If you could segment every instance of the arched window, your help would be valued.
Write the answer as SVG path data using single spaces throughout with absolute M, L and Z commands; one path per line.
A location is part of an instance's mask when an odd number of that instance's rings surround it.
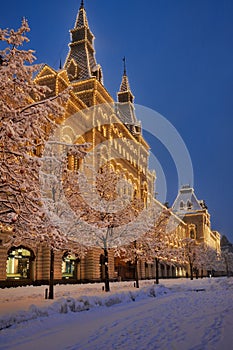
M 195 239 L 195 233 L 193 229 L 191 230 L 190 231 L 190 237 L 191 239 Z
M 180 203 L 180 209 L 183 210 L 184 208 L 184 204 L 182 200 Z
M 7 265 L 7 278 L 18 279 L 29 279 L 31 278 L 32 270 L 32 261 L 33 261 L 35 257 L 32 251 L 27 248 L 26 248 L 22 246 L 16 248 L 12 247 L 8 252 Z
M 192 209 L 192 204 L 189 200 L 187 203 L 187 209 L 190 210 Z
M 189 235 L 191 239 L 196 239 L 196 226 L 192 224 L 190 225 L 189 226 Z

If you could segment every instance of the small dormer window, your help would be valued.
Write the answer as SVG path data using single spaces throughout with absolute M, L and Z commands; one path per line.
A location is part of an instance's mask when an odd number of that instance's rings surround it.
M 184 204 L 182 200 L 180 203 L 180 209 L 183 210 L 184 208 Z
M 187 203 L 187 209 L 190 210 L 191 210 L 193 205 L 192 204 L 189 200 Z

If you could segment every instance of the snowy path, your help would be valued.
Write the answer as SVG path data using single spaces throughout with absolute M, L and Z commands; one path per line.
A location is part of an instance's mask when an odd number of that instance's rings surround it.
M 133 302 L 128 302 L 108 307 L 99 306 L 87 311 L 74 313 L 70 312 L 66 314 L 54 314 L 48 317 L 42 317 L 22 323 L 1 331 L 0 336 L 0 349 L 29 350 L 39 350 L 44 349 L 53 350 L 98 350 L 102 349 L 141 350 L 157 349 L 162 350 L 231 350 L 233 346 L 233 283 L 226 280 L 219 280 L 212 281 L 201 281 L 199 290 L 196 280 L 188 289 L 186 285 L 179 284 L 169 285 L 168 293 L 154 297 L 140 298 Z

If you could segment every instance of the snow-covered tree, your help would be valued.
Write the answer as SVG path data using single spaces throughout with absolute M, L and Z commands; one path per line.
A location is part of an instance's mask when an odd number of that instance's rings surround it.
M 48 130 L 53 124 L 51 117 L 57 118 L 63 114 L 63 105 L 68 97 L 66 93 L 54 97 L 46 98 L 46 94 L 50 91 L 47 87 L 37 85 L 34 81 L 34 75 L 41 66 L 32 64 L 35 58 L 32 50 L 23 50 L 22 45 L 28 42 L 27 34 L 30 30 L 26 20 L 24 19 L 21 26 L 17 31 L 5 29 L 0 29 L 0 39 L 5 48 L 0 51 L 1 58 L 0 73 L 0 165 L 0 218 L 2 226 L 14 224 L 15 230 L 17 230 L 17 237 L 20 238 L 28 232 L 29 238 L 33 235 L 43 231 L 44 224 L 44 214 L 43 207 L 40 196 L 38 176 L 40 165 L 40 160 L 36 155 L 46 139 Z
M 100 247 L 104 250 L 105 266 L 105 292 L 110 290 L 109 282 L 108 259 L 108 255 L 109 249 L 113 247 L 117 249 L 126 241 L 130 241 L 131 237 L 137 237 L 139 227 L 134 225 L 134 222 L 142 210 L 142 206 L 140 200 L 133 199 L 131 195 L 126 195 L 124 187 L 126 184 L 121 176 L 114 171 L 110 164 L 105 164 L 97 173 L 95 170 L 91 171 L 90 182 L 87 181 L 86 174 L 83 178 L 81 174 L 70 171 L 66 172 L 66 177 L 64 180 L 64 190 L 68 203 L 75 212 L 77 216 L 77 226 L 73 223 L 76 228 L 74 235 L 76 235 L 79 226 L 79 235 L 82 229 L 80 223 L 84 222 L 85 237 L 83 236 L 80 241 L 88 239 L 88 245 Z M 131 233 L 127 236 L 126 231 Z M 75 187 L 72 185 L 76 183 Z
M 233 275 L 233 244 L 229 241 L 225 235 L 224 234 L 221 238 L 221 251 L 220 256 L 218 261 L 219 263 L 219 270 L 224 271 L 228 277 L 232 275 Z
M 205 243 L 200 243 L 197 248 L 198 258 L 196 261 L 196 265 L 197 271 L 201 269 L 201 277 L 203 277 L 203 274 L 204 270 L 210 272 L 218 270 L 218 268 L 220 256 L 217 251 L 207 244 Z
M 140 260 L 150 263 L 156 262 L 156 282 L 159 283 L 159 278 L 158 265 L 160 259 L 164 259 L 168 260 L 170 255 L 170 234 L 167 230 L 167 224 L 171 214 L 169 209 L 162 208 L 154 202 L 151 206 L 146 212 L 146 216 L 143 221 L 144 227 L 144 232 L 138 239 L 134 241 L 129 244 L 119 247 L 116 251 L 116 255 L 122 258 L 127 261 L 130 261 L 135 264 L 135 273 L 136 287 L 139 287 L 138 275 L 137 266 Z
M 29 40 L 27 35 L 30 30 L 27 21 L 23 18 L 21 26 L 18 30 L 0 29 L 0 38 L 1 42 L 0 61 L 0 219 L 1 231 L 6 233 L 6 244 L 16 246 L 24 242 L 24 244 L 37 245 L 43 242 L 51 249 L 51 257 L 55 249 L 71 249 L 80 255 L 84 249 L 79 245 L 72 242 L 60 231 L 55 222 L 51 222 L 45 211 L 41 196 L 41 185 L 39 181 L 39 174 L 42 163 L 41 157 L 45 143 L 55 127 L 57 121 L 64 113 L 65 104 L 69 97 L 69 91 L 65 91 L 53 97 L 49 88 L 37 84 L 34 79 L 37 72 L 41 69 L 41 65 L 33 63 L 35 59 L 34 52 L 22 48 Z M 70 145 L 67 151 L 67 155 L 73 150 L 77 156 L 83 157 L 83 152 L 78 150 L 76 146 Z
M 148 247 L 148 251 L 151 257 L 151 261 L 155 261 L 156 273 L 156 284 L 159 284 L 159 262 L 164 262 L 167 264 L 173 265 L 178 253 L 176 248 L 175 250 L 175 242 L 177 233 L 176 232 L 175 227 L 177 227 L 177 223 L 173 222 L 173 218 L 171 212 L 168 208 L 164 208 L 160 215 L 156 221 L 152 229 L 147 232 L 143 240 L 147 242 Z
M 180 241 L 181 251 L 181 263 L 183 260 L 183 264 L 189 266 L 190 278 L 193 279 L 194 273 L 195 271 L 197 279 L 199 277 L 199 273 L 201 270 L 201 278 L 203 275 L 204 270 L 209 272 L 219 270 L 220 262 L 221 258 L 218 252 L 206 243 L 202 242 L 202 243 L 198 242 L 194 239 L 187 237 Z
M 195 239 L 192 239 L 188 237 L 181 239 L 181 243 L 180 245 L 182 250 L 183 258 L 183 262 L 184 264 L 189 266 L 190 275 L 190 279 L 193 280 L 194 271 L 198 266 L 199 254 L 199 248 L 197 243 Z
M 2 225 L 10 226 L 12 223 L 17 231 L 17 238 L 31 239 L 37 234 L 42 234 L 46 228 L 47 223 L 53 232 L 53 226 L 46 217 L 41 197 L 39 174 L 42 163 L 41 157 L 44 145 L 50 135 L 56 127 L 56 122 L 64 113 L 65 104 L 69 97 L 69 92 L 63 92 L 57 96 L 47 97 L 51 93 L 48 87 L 36 84 L 34 77 L 42 65 L 33 64 L 35 59 L 33 50 L 23 50 L 22 46 L 29 41 L 27 34 L 30 30 L 27 22 L 24 18 L 21 26 L 17 31 L 5 29 L 0 29 L 0 39 L 5 47 L 0 53 L 1 57 L 0 74 L 0 169 L 0 220 Z M 66 153 L 76 152 L 76 156 L 84 157 L 84 153 L 78 149 L 79 145 L 69 145 Z M 57 235 L 53 238 L 59 241 Z
M 219 265 L 220 269 L 224 271 L 226 273 L 227 277 L 229 277 L 233 275 L 233 253 L 230 249 L 226 248 L 224 249 L 222 249 L 221 252 L 219 261 Z

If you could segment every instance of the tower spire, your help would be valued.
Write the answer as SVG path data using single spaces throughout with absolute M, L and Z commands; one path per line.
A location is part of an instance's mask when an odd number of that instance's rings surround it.
M 84 2 L 85 1 L 81 0 L 80 7 L 77 16 L 74 28 L 70 30 L 71 36 L 71 41 L 69 45 L 70 49 L 65 62 L 64 67 L 67 70 L 70 80 L 77 80 L 88 79 L 92 77 L 96 77 L 102 83 L 102 71 L 100 65 L 98 65 L 95 58 L 94 41 L 94 36 L 90 30 L 87 18 L 86 11 L 84 7 Z
M 140 133 L 140 126 L 137 120 L 135 113 L 134 104 L 133 106 L 134 97 L 131 91 L 129 82 L 126 70 L 126 59 L 127 58 L 123 57 L 123 74 L 120 89 L 117 95 L 119 104 L 118 105 L 118 115 L 123 123 L 126 125 L 130 132 L 134 135 L 136 135 Z
M 127 74 L 126 69 L 126 59 L 124 55 L 123 60 L 123 69 L 124 67 L 122 79 L 119 92 L 118 93 L 118 98 L 119 102 L 133 102 L 133 96 L 131 91 Z M 120 101 L 121 98 L 119 94 L 127 92 L 127 96 L 124 94 L 124 100 Z M 126 101 L 125 99 L 126 97 Z
M 82 0 L 80 4 L 80 6 L 77 16 L 75 26 L 75 28 L 81 27 L 85 26 L 89 28 L 89 27 L 87 19 L 86 11 L 84 7 L 84 1 Z

